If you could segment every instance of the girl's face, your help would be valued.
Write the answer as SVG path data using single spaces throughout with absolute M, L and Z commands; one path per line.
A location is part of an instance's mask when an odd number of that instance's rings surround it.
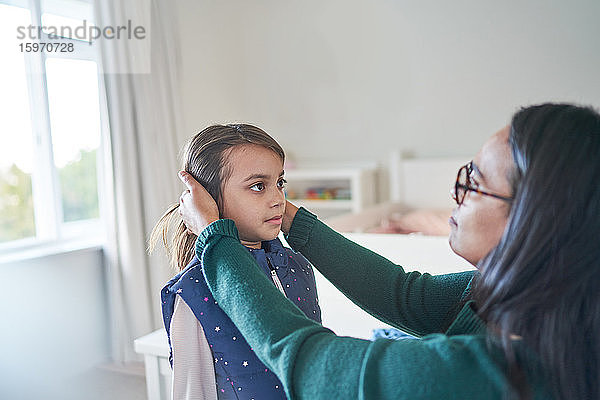
M 274 151 L 258 145 L 249 144 L 234 147 L 226 156 L 226 167 L 230 169 L 230 177 L 223 183 L 222 198 L 222 217 L 232 219 L 236 224 L 242 244 L 254 248 L 261 248 L 261 241 L 275 239 L 279 233 L 285 208 L 284 180 L 283 162 Z
M 463 203 L 454 209 L 450 221 L 451 232 L 449 239 L 450 246 L 455 253 L 475 265 L 493 249 L 499 242 L 507 223 L 510 206 L 507 202 L 496 198 L 467 190 Z M 511 188 L 508 178 L 508 172 L 513 168 L 513 161 L 508 142 L 509 128 L 505 127 L 490 138 L 473 160 L 473 172 L 470 180 L 475 187 L 483 191 L 511 198 Z

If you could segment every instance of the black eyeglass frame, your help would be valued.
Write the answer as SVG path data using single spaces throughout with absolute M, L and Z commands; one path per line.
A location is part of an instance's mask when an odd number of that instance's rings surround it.
M 513 198 L 500 195 L 484 191 L 474 187 L 470 185 L 470 176 L 473 169 L 472 161 L 459 168 L 452 195 L 453 198 L 459 206 L 463 204 L 467 192 L 470 191 L 477 193 L 481 195 L 488 196 L 504 201 L 511 203 L 514 199 Z M 466 172 L 466 185 L 459 182 L 463 170 L 467 171 Z M 462 195 L 459 200 L 459 189 L 463 189 Z

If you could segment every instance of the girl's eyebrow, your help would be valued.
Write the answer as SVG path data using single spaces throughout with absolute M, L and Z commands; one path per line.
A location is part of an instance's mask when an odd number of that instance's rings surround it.
M 242 182 L 252 181 L 250 180 L 259 179 L 266 179 L 270 178 L 270 175 L 262 174 L 253 174 L 249 176 Z M 282 170 L 279 175 L 279 177 L 283 176 L 284 174 L 284 170 Z

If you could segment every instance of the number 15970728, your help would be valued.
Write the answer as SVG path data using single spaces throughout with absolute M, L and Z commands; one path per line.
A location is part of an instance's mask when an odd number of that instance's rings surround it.
M 19 46 L 21 52 L 55 52 L 53 53 L 62 52 L 74 52 L 74 43 L 48 43 L 42 42 L 40 43 L 20 43 Z

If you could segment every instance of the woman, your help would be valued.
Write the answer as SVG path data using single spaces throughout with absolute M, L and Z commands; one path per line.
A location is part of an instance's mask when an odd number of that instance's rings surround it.
M 288 203 L 282 228 L 288 235 L 288 242 L 359 306 L 383 321 L 419 336 L 421 340 L 378 340 L 373 342 L 338 336 L 303 316 L 254 266 L 255 262 L 238 243 L 235 225 L 231 220 L 219 220 L 216 205 L 203 188 L 184 173 L 180 175 L 188 187 L 181 197 L 181 214 L 189 230 L 199 235 L 195 251 L 204 264 L 204 274 L 211 291 L 262 361 L 280 377 L 289 398 L 312 399 L 475 399 L 527 398 L 600 399 L 600 342 L 595 336 L 600 330 L 600 247 L 597 242 L 600 232 L 600 115 L 592 109 L 565 104 L 545 104 L 522 109 L 513 116 L 512 123 L 489 139 L 471 163 L 461 168 L 453 191 L 457 206 L 450 220 L 452 250 L 477 267 L 479 271 L 436 276 L 404 271 L 401 267 L 349 241 L 317 220 L 315 216 Z

